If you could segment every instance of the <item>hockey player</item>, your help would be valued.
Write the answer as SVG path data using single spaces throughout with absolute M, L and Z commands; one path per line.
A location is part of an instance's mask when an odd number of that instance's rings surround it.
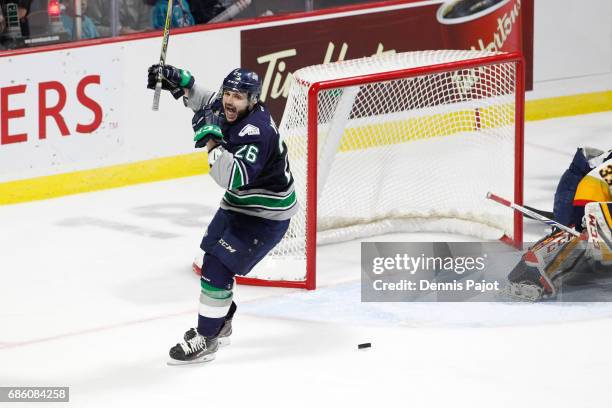
M 215 182 L 226 190 L 219 209 L 208 226 L 200 245 L 205 254 L 203 260 L 198 325 L 184 334 L 183 341 L 170 349 L 170 364 L 196 363 L 212 360 L 219 346 L 231 333 L 231 322 L 236 306 L 233 300 L 234 275 L 246 275 L 282 238 L 288 228 L 290 219 L 297 211 L 298 207 L 287 155 L 287 149 L 268 110 L 259 100 L 261 83 L 256 73 L 240 68 L 231 71 L 223 81 L 221 89 L 218 93 L 206 90 L 196 84 L 193 76 L 188 72 L 165 64 L 162 69 L 163 80 L 162 87 L 178 99 L 182 96 L 185 104 L 195 112 L 192 122 L 197 148 L 207 148 L 211 175 Z M 148 88 L 154 89 L 159 65 L 149 67 Z
M 574 279 L 580 274 L 603 270 L 609 271 L 612 263 L 612 150 L 605 152 L 597 149 L 585 147 L 578 149 L 569 168 L 563 175 L 556 190 L 554 204 L 554 219 L 561 224 L 574 227 L 581 235 L 577 236 L 557 229 L 530 248 L 519 263 L 508 276 L 509 283 L 508 292 L 510 296 L 528 300 L 535 300 L 556 295 L 563 281 Z

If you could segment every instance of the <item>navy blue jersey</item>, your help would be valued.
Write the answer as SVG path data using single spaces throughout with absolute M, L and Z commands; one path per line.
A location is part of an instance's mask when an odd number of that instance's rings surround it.
M 237 158 L 242 166 L 246 180 L 239 190 L 261 188 L 276 192 L 285 191 L 293 182 L 287 157 L 287 147 L 281 139 L 276 125 L 266 107 L 261 104 L 257 104 L 250 113 L 233 124 L 225 124 L 222 128 L 225 142 L 223 147 Z
M 221 204 L 221 208 L 275 220 L 289 219 L 297 210 L 297 202 L 287 154 L 287 149 L 269 112 L 263 104 L 259 103 L 245 116 L 232 123 L 225 122 L 222 117 L 221 101 L 217 99 L 211 107 L 220 117 L 221 128 L 224 136 L 220 154 L 216 152 L 211 154 L 217 156 L 211 168 L 211 175 L 219 185 L 227 189 Z

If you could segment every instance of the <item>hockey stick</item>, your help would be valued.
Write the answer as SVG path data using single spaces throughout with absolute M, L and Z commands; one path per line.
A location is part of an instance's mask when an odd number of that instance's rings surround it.
M 520 212 L 525 215 L 529 217 L 542 222 L 548 225 L 556 227 L 575 236 L 579 237 L 581 235 L 577 231 L 537 213 L 529 209 L 519 205 L 511 202 L 488 191 L 486 198 L 513 209 Z
M 159 106 L 160 98 L 162 87 L 162 81 L 163 77 L 162 72 L 163 67 L 165 64 L 166 55 L 170 31 L 172 11 L 172 0 L 168 0 L 168 6 L 166 18 L 164 28 L 162 44 L 160 56 L 159 66 L 159 70 L 157 76 L 157 80 L 155 89 L 154 93 L 152 109 L 154 111 L 159 111 Z
M 547 218 L 553 219 L 554 217 L 554 213 L 552 212 L 541 210 L 535 208 L 530 206 L 524 205 L 525 208 L 538 214 Z M 529 218 L 534 219 L 536 219 L 528 215 L 526 215 Z

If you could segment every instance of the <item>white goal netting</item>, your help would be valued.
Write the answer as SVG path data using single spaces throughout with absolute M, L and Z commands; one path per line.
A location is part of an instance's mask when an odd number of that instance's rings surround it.
M 455 66 L 442 73 L 428 73 L 392 80 L 384 80 L 385 72 L 470 60 L 496 54 L 478 51 L 422 51 L 384 55 L 304 68 L 294 73 L 285 111 L 279 129 L 288 147 L 291 167 L 301 210 L 293 219 L 285 238 L 249 276 L 262 279 L 297 281 L 304 279 L 306 252 L 306 213 L 311 210 L 306 200 L 308 188 L 308 141 L 315 136 L 308 133 L 308 91 L 312 83 L 354 77 L 381 76 L 373 82 L 319 91 L 318 95 L 317 196 L 317 242 L 321 244 L 397 232 L 434 231 L 457 233 L 488 239 L 513 236 L 513 211 L 485 200 L 487 190 L 512 199 L 515 186 L 515 109 L 516 63 L 506 62 L 469 69 Z

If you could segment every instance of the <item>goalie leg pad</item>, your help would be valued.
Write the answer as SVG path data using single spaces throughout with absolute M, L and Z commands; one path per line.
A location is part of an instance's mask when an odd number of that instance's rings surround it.
M 585 215 L 584 224 L 586 225 L 589 245 L 587 253 L 588 257 L 602 265 L 612 267 L 612 202 L 604 202 L 600 203 L 588 203 L 585 207 Z
M 561 244 L 559 249 L 554 256 L 547 259 L 542 255 L 541 259 L 547 261 L 543 263 L 544 269 L 543 274 L 547 281 L 551 283 L 555 292 L 557 291 L 560 285 L 560 279 L 569 274 L 576 271 L 575 268 L 584 257 L 587 246 L 586 238 L 583 234 L 581 237 L 572 237 L 568 242 Z
M 545 297 L 556 295 L 561 285 L 562 278 L 570 274 L 579 262 L 584 259 L 586 248 L 586 234 L 579 238 L 563 231 L 557 231 L 539 241 L 526 252 L 522 259 L 508 276 L 510 284 L 507 291 L 508 295 L 528 300 L 535 300 Z

